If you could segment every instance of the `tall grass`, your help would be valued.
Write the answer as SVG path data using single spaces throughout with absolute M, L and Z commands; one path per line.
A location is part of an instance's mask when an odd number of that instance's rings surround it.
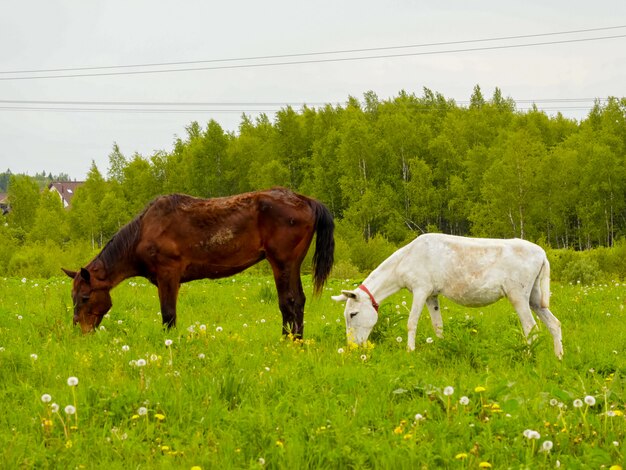
M 330 301 L 330 295 L 353 285 L 350 281 L 332 280 L 321 298 L 312 297 L 310 278 L 304 278 L 308 295 L 304 342 L 295 342 L 281 338 L 281 320 L 270 276 L 246 275 L 219 281 L 200 281 L 183 286 L 179 300 L 178 329 L 162 330 L 156 289 L 143 280 L 130 280 L 113 290 L 113 308 L 97 333 L 83 337 L 71 323 L 70 280 L 0 279 L 0 454 L 4 468 L 407 468 L 556 468 L 606 468 L 624 461 L 626 396 L 624 386 L 626 342 L 625 287 L 620 282 L 589 286 L 554 284 L 551 309 L 563 324 L 565 356 L 561 363 L 554 357 L 550 335 L 541 327 L 538 341 L 529 346 L 523 339 L 518 319 L 506 301 L 483 309 L 469 309 L 442 301 L 445 339 L 436 339 L 425 311 L 418 327 L 417 350 L 406 352 L 406 314 L 412 298 L 405 290 L 385 302 L 369 348 L 353 349 L 346 345 L 343 306 Z M 77 377 L 78 386 L 68 386 L 68 377 Z M 76 414 L 65 414 L 66 405 L 75 406 Z

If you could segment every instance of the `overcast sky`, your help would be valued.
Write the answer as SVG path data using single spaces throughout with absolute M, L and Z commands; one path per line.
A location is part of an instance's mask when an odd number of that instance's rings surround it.
M 128 158 L 136 152 L 148 157 L 158 150 L 170 151 L 176 136 L 185 137 L 185 127 L 195 120 L 204 126 L 213 118 L 227 131 L 237 131 L 243 111 L 253 116 L 262 109 L 273 119 L 275 110 L 289 103 L 299 110 L 302 104 L 344 103 L 350 95 L 361 99 L 365 91 L 373 90 L 381 100 L 396 96 L 401 89 L 421 96 L 425 86 L 465 105 L 477 83 L 488 98 L 496 87 L 516 101 L 519 109 L 528 109 L 530 99 L 551 115 L 560 109 L 565 116 L 581 119 L 587 115 L 592 99 L 626 95 L 626 1 L 528 0 L 523 2 L 447 0 L 443 1 L 387 0 L 264 1 L 156 0 L 24 0 L 0 5 L 0 171 L 32 174 L 39 172 L 66 173 L 77 179 L 84 179 L 93 159 L 105 176 L 108 169 L 108 156 L 115 141 Z M 475 41 L 525 35 L 515 40 Z M 550 34 L 582 30 L 592 31 L 567 34 Z M 336 54 L 312 55 L 319 52 L 341 52 Z

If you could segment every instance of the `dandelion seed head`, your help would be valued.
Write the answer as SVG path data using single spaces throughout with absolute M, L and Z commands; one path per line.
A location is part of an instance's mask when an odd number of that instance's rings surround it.
M 131 348 L 127 345 L 123 345 L 121 349 L 123 350 L 121 351 L 128 352 L 130 349 Z
M 78 381 L 79 382 L 77 377 L 72 376 L 67 379 L 67 385 L 71 387 L 78 385 Z
M 427 337 L 426 340 L 425 340 L 427 344 L 432 344 L 434 341 L 432 337 Z
M 141 416 L 147 415 L 148 411 L 147 408 L 142 406 L 143 407 L 138 408 L 137 413 L 140 417 Z
M 166 339 L 165 342 L 164 341 L 166 347 L 170 347 L 172 345 L 173 341 L 170 339 Z
M 41 396 L 41 401 L 44 403 L 48 403 L 50 402 L 52 398 L 51 395 L 50 395 L 46 393 Z
M 144 367 L 146 364 L 146 360 L 142 358 L 141 358 L 136 361 L 137 368 L 138 367 Z
M 216 331 L 219 332 L 223 331 L 223 328 L 221 326 L 217 326 L 219 327 L 216 327 Z
M 524 437 L 525 437 L 530 440 L 531 439 L 538 439 L 540 438 L 540 434 L 536 431 L 530 429 L 526 429 L 523 433 Z
M 343 348 L 340 348 L 336 351 L 340 354 L 343 354 L 345 352 Z
M 584 398 L 585 403 L 589 406 L 593 406 L 596 404 L 596 400 L 594 396 L 588 395 Z
M 38 355 L 34 353 L 32 353 L 31 355 L 30 353 L 30 358 L 35 361 L 38 359 Z
M 202 360 L 205 359 L 205 354 L 203 353 L 199 353 L 198 355 L 198 359 Z
M 576 408 L 580 408 L 584 405 L 583 404 L 582 400 L 578 399 L 575 399 L 573 402 L 573 406 Z
M 360 358 L 362 361 L 366 361 L 367 359 L 367 355 L 363 354 L 360 357 Z
M 54 414 L 55 413 L 59 411 L 59 405 L 56 403 L 52 403 L 51 406 L 51 410 Z
M 68 415 L 72 415 L 76 413 L 76 408 L 72 405 L 67 405 L 64 409 L 65 413 Z
M 541 447 L 542 451 L 546 452 L 550 452 L 553 447 L 553 442 L 549 440 L 547 440 L 543 442 Z
M 403 339 L 401 336 L 398 336 L 396 339 L 396 340 L 398 343 L 402 343 Z
M 459 401 L 460 404 L 464 406 L 467 406 L 469 403 L 469 398 L 466 396 L 462 396 Z
M 454 392 L 454 388 L 451 386 L 446 386 L 443 391 L 443 394 L 446 396 L 451 396 Z

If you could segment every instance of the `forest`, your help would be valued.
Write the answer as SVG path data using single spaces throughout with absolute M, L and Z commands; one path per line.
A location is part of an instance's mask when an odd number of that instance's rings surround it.
M 366 92 L 361 100 L 350 96 L 343 105 L 296 109 L 286 106 L 271 117 L 265 114 L 253 119 L 243 114 L 237 132 L 227 132 L 213 119 L 205 125 L 191 121 L 184 136 L 173 136 L 173 148 L 148 155 L 125 155 L 113 143 L 107 170 L 92 165 L 84 185 L 77 190 L 69 210 L 64 209 L 57 195 L 41 188 L 41 178 L 3 173 L 0 181 L 8 180 L 8 200 L 11 209 L 0 227 L 0 275 L 14 275 L 34 269 L 36 253 L 61 252 L 72 263 L 77 256 L 84 261 L 157 195 L 178 192 L 203 197 L 216 197 L 282 185 L 325 202 L 335 217 L 339 267 L 369 270 L 398 247 L 424 232 L 438 232 L 485 237 L 521 237 L 551 249 L 585 250 L 618 246 L 626 231 L 626 98 L 599 99 L 586 117 L 580 121 L 546 113 L 535 108 L 518 110 L 515 101 L 496 88 L 491 98 L 485 97 L 477 84 L 466 107 L 426 88 L 420 96 L 403 91 L 393 98 L 381 101 L 374 92 Z

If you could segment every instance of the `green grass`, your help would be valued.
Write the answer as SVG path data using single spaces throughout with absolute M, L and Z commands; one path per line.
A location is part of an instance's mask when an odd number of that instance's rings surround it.
M 528 346 L 522 337 L 518 319 L 506 301 L 481 309 L 464 308 L 442 300 L 445 339 L 435 339 L 426 310 L 419 323 L 416 352 L 406 352 L 406 319 L 412 296 L 404 290 L 382 304 L 380 321 L 372 335 L 373 347 L 353 350 L 346 345 L 342 306 L 329 299 L 352 282 L 332 280 L 320 298 L 312 297 L 310 279 L 305 276 L 306 306 L 305 340 L 299 344 L 281 338 L 281 319 L 271 278 L 245 275 L 219 281 L 200 281 L 183 286 L 179 300 L 178 329 L 162 330 L 156 289 L 141 278 L 113 289 L 113 308 L 96 334 L 84 336 L 71 323 L 70 280 L 0 279 L 0 453 L 3 468 L 300 468 L 478 468 L 485 461 L 495 468 L 555 468 L 558 460 L 563 468 L 606 468 L 623 463 L 626 430 L 624 381 L 626 345 L 625 285 L 613 283 L 599 286 L 553 285 L 552 312 L 562 321 L 565 353 L 562 363 L 554 357 L 550 335 L 542 326 L 538 341 Z M 593 395 L 596 405 L 574 408 L 574 400 Z M 540 439 L 529 439 L 523 435 L 526 429 L 538 431 Z M 74 405 L 78 414 L 66 416 L 65 405 Z M 545 440 L 554 443 L 550 452 L 540 451 Z M 79 378 L 76 388 L 66 384 L 69 377 Z M 42 394 L 51 394 L 50 404 L 41 401 Z M 443 393 L 448 385 L 455 390 L 449 397 Z M 58 414 L 51 411 L 51 403 L 60 405 Z M 464 395 L 470 400 L 466 406 L 458 402 Z

